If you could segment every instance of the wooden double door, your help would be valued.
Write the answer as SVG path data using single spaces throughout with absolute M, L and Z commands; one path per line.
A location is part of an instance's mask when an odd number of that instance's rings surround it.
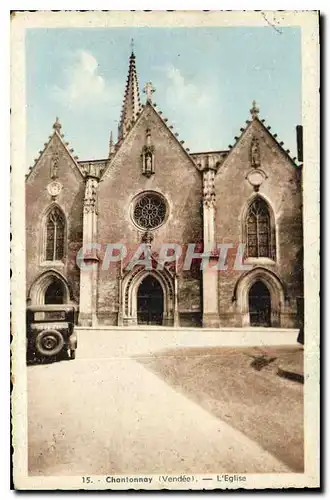
M 162 287 L 157 279 L 150 275 L 149 274 L 141 283 L 138 289 L 137 300 L 137 316 L 138 324 L 145 325 L 163 325 L 164 300 L 164 295 Z

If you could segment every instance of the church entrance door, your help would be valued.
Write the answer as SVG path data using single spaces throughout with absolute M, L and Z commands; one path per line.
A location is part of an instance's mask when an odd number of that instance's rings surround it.
M 138 289 L 137 300 L 137 314 L 138 324 L 153 325 L 161 325 L 163 321 L 164 296 L 162 287 L 157 279 L 150 275 L 142 280 Z
M 48 287 L 46 290 L 45 294 L 45 298 L 44 300 L 45 304 L 63 304 L 63 298 L 64 292 L 62 283 L 58 280 L 54 280 Z
M 249 293 L 249 304 L 250 322 L 250 326 L 260 326 L 267 327 L 271 326 L 271 302 L 270 293 L 264 282 L 258 281 L 251 286 Z

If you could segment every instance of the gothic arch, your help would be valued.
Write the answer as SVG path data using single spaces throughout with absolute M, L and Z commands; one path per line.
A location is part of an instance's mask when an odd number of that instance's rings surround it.
M 45 294 L 49 286 L 56 280 L 60 281 L 63 287 L 63 303 L 70 303 L 70 301 L 73 301 L 73 297 L 72 290 L 67 281 L 65 277 L 59 272 L 55 270 L 48 270 L 39 276 L 32 284 L 29 290 L 28 295 L 28 303 L 32 305 L 43 305 L 45 302 Z
M 269 217 L 269 252 L 267 257 L 276 262 L 276 257 L 277 253 L 276 249 L 277 245 L 276 222 L 275 214 L 271 204 L 269 200 L 264 196 L 259 193 L 254 193 L 247 201 L 244 205 L 241 214 L 241 240 L 246 246 L 246 254 L 249 258 L 248 249 L 248 234 L 247 223 L 250 211 L 255 204 L 260 200 L 267 210 Z M 255 258 L 262 258 L 262 256 L 258 256 Z
M 242 326 L 250 326 L 249 309 L 249 292 L 251 288 L 256 282 L 260 281 L 266 286 L 270 293 L 271 305 L 271 327 L 277 327 L 281 325 L 281 314 L 283 310 L 285 302 L 285 289 L 280 279 L 276 275 L 276 274 L 266 269 L 260 267 L 256 267 L 241 276 L 236 283 L 234 288 L 233 301 L 235 301 L 238 309 L 242 316 Z
M 158 281 L 162 289 L 164 298 L 163 311 L 163 323 L 169 325 L 173 325 L 174 313 L 174 283 L 173 278 L 169 271 L 164 268 L 161 272 L 155 269 L 151 270 L 147 270 L 143 268 L 134 268 L 129 274 L 124 277 L 122 284 L 122 302 L 123 318 L 124 324 L 137 324 L 137 297 L 139 286 L 146 277 L 150 275 Z
M 65 214 L 63 210 L 57 202 L 52 202 L 46 209 L 43 214 L 41 218 L 41 246 L 40 251 L 41 261 L 46 261 L 61 260 L 65 257 L 66 253 L 67 239 L 67 219 Z M 62 255 L 61 259 L 51 259 L 47 258 L 47 238 L 48 240 L 47 231 L 48 231 L 47 226 L 50 216 L 53 211 L 57 211 L 62 221 L 63 225 L 63 240 L 62 244 L 63 248 Z M 56 240 L 54 244 L 56 245 Z

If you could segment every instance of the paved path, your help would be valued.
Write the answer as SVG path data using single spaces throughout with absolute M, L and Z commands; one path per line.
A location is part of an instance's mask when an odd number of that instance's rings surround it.
M 114 356 L 124 357 L 152 353 L 164 349 L 183 347 L 244 346 L 297 345 L 298 329 L 262 328 L 251 327 L 247 328 L 225 328 L 219 329 L 151 327 L 113 328 L 107 329 L 93 329 L 77 328 L 78 344 L 77 353 L 79 357 L 90 358 L 100 358 Z
M 128 358 L 78 359 L 74 361 L 63 361 L 48 365 L 28 367 L 29 400 L 29 470 L 32 475 L 76 475 L 144 473 L 231 473 L 290 472 L 289 468 L 244 435 L 176 391 L 137 362 Z

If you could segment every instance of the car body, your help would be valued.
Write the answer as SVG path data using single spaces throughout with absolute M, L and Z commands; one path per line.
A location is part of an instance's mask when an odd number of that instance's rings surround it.
M 74 330 L 75 316 L 75 310 L 74 306 L 65 304 L 57 305 L 44 305 L 28 306 L 26 312 L 27 357 L 31 356 L 39 358 L 51 358 L 56 356 L 63 352 L 67 351 L 71 359 L 75 359 L 75 353 L 77 346 L 77 338 Z

